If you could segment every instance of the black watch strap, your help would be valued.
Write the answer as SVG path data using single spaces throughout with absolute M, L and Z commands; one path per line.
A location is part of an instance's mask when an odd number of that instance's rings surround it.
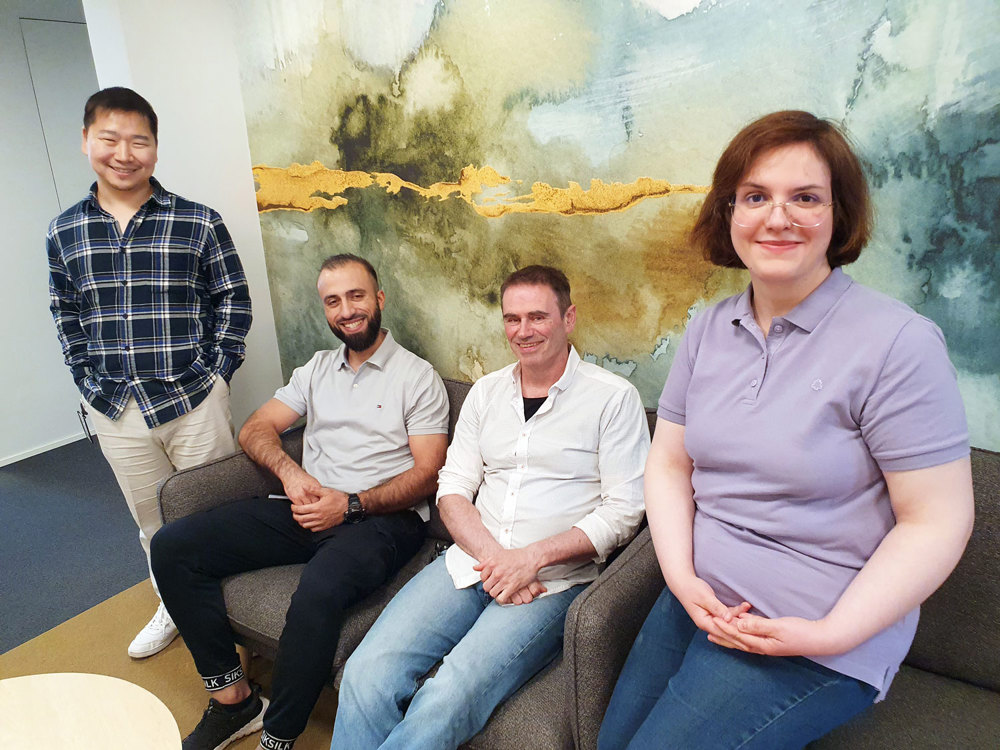
M 346 523 L 357 523 L 363 521 L 366 517 L 366 512 L 357 493 L 350 493 L 348 496 L 348 507 L 344 514 L 344 519 Z

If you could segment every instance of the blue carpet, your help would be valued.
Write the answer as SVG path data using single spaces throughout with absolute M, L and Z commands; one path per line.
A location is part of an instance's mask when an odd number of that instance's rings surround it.
M 5 652 L 149 577 L 136 526 L 111 471 L 97 444 L 82 440 L 0 468 L 0 653 Z

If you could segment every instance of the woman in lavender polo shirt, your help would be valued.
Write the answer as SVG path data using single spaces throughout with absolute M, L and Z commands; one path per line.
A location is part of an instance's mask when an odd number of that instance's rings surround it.
M 905 305 L 853 282 L 839 267 L 855 260 L 870 236 L 871 207 L 860 163 L 838 128 L 803 111 L 768 114 L 741 131 L 722 154 L 692 236 L 714 264 L 749 269 L 748 290 L 707 310 L 688 325 L 659 403 L 657 425 L 646 468 L 646 505 L 652 537 L 667 586 L 643 625 L 617 685 L 599 737 L 600 748 L 799 748 L 832 730 L 883 696 L 913 640 L 920 603 L 944 581 L 962 554 L 973 524 L 973 503 L 965 415 L 940 329 Z

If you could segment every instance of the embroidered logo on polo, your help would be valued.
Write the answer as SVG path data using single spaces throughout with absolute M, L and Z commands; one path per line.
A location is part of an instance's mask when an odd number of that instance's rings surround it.
M 231 671 L 220 675 L 209 677 L 203 677 L 204 687 L 210 692 L 220 690 L 244 678 L 244 674 L 241 666 L 238 667 Z
M 815 391 L 820 391 L 823 387 L 823 382 L 821 379 L 817 379 L 812 382 L 810 387 Z

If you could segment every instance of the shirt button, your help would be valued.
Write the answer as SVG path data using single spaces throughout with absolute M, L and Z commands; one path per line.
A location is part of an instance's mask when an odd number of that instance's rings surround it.
M 130 346 L 125 344 L 124 349 L 126 352 L 130 351 Z
M 123 313 L 121 317 L 123 318 L 121 319 L 126 319 L 128 318 L 128 314 L 127 313 Z
M 356 383 L 354 383 L 352 387 L 356 389 L 357 387 L 358 389 L 358 384 Z
M 778 324 L 774 326 L 774 331 L 779 333 L 783 331 L 783 326 L 779 324 Z
M 758 381 L 757 379 L 753 379 L 750 384 L 752 388 L 753 387 L 756 387 L 758 383 Z

